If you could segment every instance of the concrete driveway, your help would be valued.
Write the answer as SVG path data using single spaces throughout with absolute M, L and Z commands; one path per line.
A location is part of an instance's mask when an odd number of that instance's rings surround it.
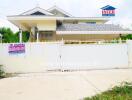
M 120 84 L 120 82 L 127 81 L 132 81 L 132 69 L 115 69 L 113 70 L 93 70 L 89 71 L 71 72 L 56 72 L 38 73 L 26 74 L 22 74 L 16 77 L 11 78 L 7 78 L 0 80 L 0 100 L 82 100 L 84 97 L 91 96 L 106 90 L 116 85 Z

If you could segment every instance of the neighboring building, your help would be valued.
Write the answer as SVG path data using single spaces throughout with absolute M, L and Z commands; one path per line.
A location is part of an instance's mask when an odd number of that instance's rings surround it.
M 9 16 L 7 17 L 9 21 L 24 31 L 26 31 L 25 30 L 30 32 L 30 40 L 28 41 L 48 41 L 65 40 L 75 40 L 90 41 L 107 40 L 111 40 L 117 38 L 119 38 L 121 34 L 128 34 L 132 33 L 132 31 L 128 29 L 124 29 L 118 25 L 108 24 L 104 24 L 109 21 L 109 18 L 107 17 L 74 17 L 68 13 L 59 8 L 55 6 L 47 10 L 45 10 L 39 7 L 34 8 L 19 15 L 11 16 Z

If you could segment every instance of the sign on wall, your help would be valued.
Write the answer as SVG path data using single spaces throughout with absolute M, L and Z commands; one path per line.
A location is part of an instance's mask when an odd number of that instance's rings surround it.
M 8 53 L 11 54 L 16 54 L 25 53 L 25 44 L 10 44 L 8 48 Z
M 116 8 L 109 5 L 106 6 L 101 8 L 102 10 L 102 16 L 115 16 L 115 10 Z

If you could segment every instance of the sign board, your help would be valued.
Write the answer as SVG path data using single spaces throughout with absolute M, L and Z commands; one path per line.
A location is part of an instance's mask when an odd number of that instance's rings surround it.
M 115 10 L 116 8 L 109 5 L 106 6 L 101 8 L 102 10 L 102 16 L 115 16 Z
M 10 44 L 8 48 L 8 53 L 11 54 L 18 54 L 25 53 L 25 44 Z

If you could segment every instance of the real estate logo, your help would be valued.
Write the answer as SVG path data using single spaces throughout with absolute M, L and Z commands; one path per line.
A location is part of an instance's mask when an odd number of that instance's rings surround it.
M 102 10 L 102 16 L 115 16 L 115 10 L 116 8 L 112 6 L 108 5 L 106 6 L 101 8 Z

